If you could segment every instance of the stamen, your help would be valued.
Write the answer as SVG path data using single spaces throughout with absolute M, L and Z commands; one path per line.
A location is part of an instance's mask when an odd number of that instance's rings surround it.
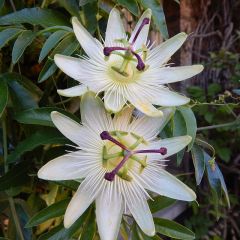
M 105 56 L 110 56 L 111 52 L 118 50 L 128 50 L 128 48 L 120 47 L 104 47 L 103 52 Z
M 150 19 L 148 18 L 144 18 L 139 28 L 136 33 L 136 35 L 135 35 L 133 40 L 131 44 L 133 45 L 135 42 L 137 38 L 144 26 L 150 23 Z
M 129 151 L 126 146 L 121 143 L 114 138 L 108 133 L 110 132 L 104 131 L 100 134 L 101 139 L 104 140 L 108 140 L 114 143 L 120 147 L 121 148 L 127 151 Z

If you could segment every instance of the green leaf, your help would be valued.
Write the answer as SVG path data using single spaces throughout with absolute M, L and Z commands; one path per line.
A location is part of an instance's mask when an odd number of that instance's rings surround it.
M 5 46 L 8 42 L 18 36 L 18 34 L 22 32 L 22 29 L 14 28 L 9 28 L 7 29 L 6 29 L 0 32 L 0 49 Z
M 20 199 L 15 199 L 15 204 L 18 217 L 21 227 L 23 235 L 25 240 L 29 240 L 33 239 L 33 236 L 32 229 L 28 229 L 24 228 L 24 226 L 27 222 L 29 219 L 29 208 L 27 204 L 24 200 Z M 14 238 L 17 239 L 18 239 L 18 237 Z
M 140 15 L 139 14 L 139 8 L 136 0 L 117 0 L 117 3 L 126 8 L 133 14 L 136 16 Z
M 157 196 L 153 198 L 153 200 L 150 199 L 148 202 L 151 212 L 154 213 L 166 208 L 174 204 L 177 201 L 174 199 L 169 198 L 162 196 Z
M 43 209 L 31 218 L 28 222 L 25 227 L 29 228 L 35 226 L 36 226 L 50 219 L 64 215 L 65 211 L 70 200 L 70 198 L 60 201 L 55 203 Z
M 213 97 L 217 94 L 221 92 L 222 89 L 220 84 L 216 83 L 212 83 L 211 85 L 210 83 L 207 89 L 208 93 L 208 96 Z
M 8 88 L 7 84 L 1 76 L 0 79 L 0 119 L 7 105 L 8 101 Z
M 88 215 L 84 224 L 84 226 L 83 231 L 82 231 L 80 240 L 93 240 L 96 232 L 96 227 L 95 216 L 95 212 L 91 209 Z
M 79 5 L 76 0 L 58 0 L 58 1 L 62 7 L 64 7 L 72 16 L 76 16 L 79 17 L 79 11 L 80 13 Z
M 179 136 L 183 136 L 187 134 L 187 130 L 185 121 L 182 115 L 179 111 L 180 110 L 176 110 L 176 111 L 173 118 L 173 135 L 174 137 Z M 181 163 L 184 155 L 185 149 L 184 149 L 177 153 L 177 165 L 179 166 Z
M 60 53 L 64 55 L 70 55 L 76 50 L 79 45 L 79 44 L 74 35 L 72 34 L 70 34 L 61 41 L 53 51 L 51 55 L 52 59 L 53 58 L 55 54 Z M 40 83 L 48 79 L 57 69 L 57 67 L 53 60 L 47 60 L 42 70 L 39 75 L 39 80 L 38 78 L 39 83 Z
M 41 25 L 42 27 L 46 27 L 60 25 L 66 26 L 65 25 L 69 26 L 70 25 L 68 20 L 64 15 L 57 11 L 49 9 L 33 8 L 26 8 L 19 11 L 8 14 L 2 17 L 0 17 L 0 25 L 14 25 L 26 23 L 34 25 Z
M 96 1 L 85 4 L 83 7 L 82 6 L 84 12 L 85 18 L 85 22 L 87 30 L 92 34 L 94 34 L 97 28 L 98 23 L 97 20 L 98 9 L 98 5 L 97 1 Z
M 26 161 L 24 161 L 12 167 L 6 174 L 1 177 L 0 178 L 0 191 L 3 191 L 13 187 L 19 186 L 29 181 L 29 176 L 28 178 L 27 172 L 30 166 Z
M 205 169 L 205 168 L 204 152 L 203 151 L 198 145 L 194 144 L 191 150 L 192 157 L 195 170 L 195 177 L 197 185 L 199 185 L 201 183 Z
M 78 122 L 80 122 L 80 120 L 74 115 L 60 108 L 52 107 L 42 107 L 44 108 L 27 109 L 29 110 L 22 111 L 16 114 L 15 115 L 14 117 L 18 122 L 26 124 L 32 124 L 46 126 L 54 126 L 53 121 L 52 123 L 51 117 L 50 115 L 52 111 L 57 111 L 73 119 Z
M 67 180 L 63 181 L 50 181 L 56 184 L 70 189 L 75 191 L 77 190 L 79 186 L 79 182 L 74 180 Z
M 177 222 L 166 219 L 160 218 L 154 218 L 155 225 L 156 227 L 156 231 L 162 234 L 171 238 L 178 239 L 191 240 L 195 239 L 195 236 L 193 232 L 189 229 L 178 223 Z
M 150 237 L 144 234 L 140 228 L 138 227 L 136 223 L 134 223 L 132 229 L 132 233 L 131 240 L 161 240 L 163 239 L 159 237 L 161 236 L 156 235 L 152 237 Z
M 230 206 L 230 203 L 226 185 L 222 174 L 216 162 L 213 163 L 215 164 L 210 164 L 212 158 L 208 153 L 204 152 L 204 158 L 206 166 L 208 179 L 210 186 L 212 190 L 216 195 L 215 197 L 217 197 L 216 202 L 217 205 L 221 195 L 221 189 L 223 190 L 225 197 L 227 201 L 228 206 Z
M 155 23 L 159 29 L 164 39 L 168 39 L 169 38 L 169 34 L 168 33 L 166 21 L 163 9 L 162 2 L 163 1 L 151 0 L 138 0 L 138 1 L 145 9 L 149 8 L 153 11 L 152 12 L 153 19 Z
M 5 1 L 6 0 L 0 0 L 0 10 L 3 8 Z M 1 239 L 1 238 L 0 237 L 0 239 Z
M 188 151 L 190 151 L 192 147 L 196 137 L 197 128 L 197 124 L 195 116 L 191 108 L 185 106 L 181 106 L 177 108 L 181 113 L 185 121 L 187 130 L 187 135 L 191 136 L 192 137 L 192 141 L 191 142 L 188 146 Z
M 31 108 L 36 108 L 38 107 L 36 99 L 32 92 L 28 90 L 25 88 L 25 84 L 22 82 L 20 82 L 18 78 L 15 78 L 15 76 L 10 74 L 5 74 L 1 76 L 6 80 L 6 81 L 9 87 L 9 90 L 13 106 L 15 111 L 20 111 L 25 110 Z
M 13 64 L 17 63 L 27 47 L 32 43 L 36 36 L 36 33 L 35 33 L 30 30 L 25 30 L 27 31 L 23 31 L 18 37 L 14 44 L 12 52 L 12 60 Z
M 84 222 L 88 214 L 89 210 L 88 210 L 69 228 L 68 229 L 64 228 L 63 224 L 61 224 L 58 226 L 52 229 L 48 232 L 42 235 L 37 239 L 39 240 L 60 240 L 73 239 L 71 238 L 74 233 L 80 229 Z
M 81 7 L 89 3 L 96 2 L 96 0 L 79 0 L 79 6 Z
M 69 143 L 69 141 L 57 130 L 53 128 L 46 128 L 46 129 L 38 131 L 33 134 L 22 141 L 16 146 L 15 150 L 8 155 L 8 157 L 7 162 L 10 163 L 14 162 L 22 155 L 26 152 L 30 151 L 34 149 L 39 146 L 47 144 L 62 144 Z
M 230 209 L 230 202 L 227 189 L 225 181 L 222 173 L 220 169 L 216 163 L 216 169 L 215 171 L 217 172 L 219 180 L 220 180 L 222 189 L 224 191 L 225 197 L 227 201 L 228 206 Z
M 46 41 L 43 46 L 41 51 L 40 54 L 38 62 L 40 63 L 49 53 L 66 35 L 68 32 L 64 30 L 59 30 L 50 35 L 50 36 Z

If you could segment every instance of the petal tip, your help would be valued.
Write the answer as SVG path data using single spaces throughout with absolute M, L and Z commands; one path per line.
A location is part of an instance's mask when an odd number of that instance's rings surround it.
M 37 174 L 38 178 L 46 180 L 50 180 L 50 177 L 48 173 L 48 169 L 45 164 L 44 166 L 40 168 Z
M 141 229 L 146 235 L 151 237 L 155 236 L 156 232 L 155 230 L 155 226 L 153 224 L 152 228 L 145 229 L 141 228 Z
M 193 65 L 198 73 L 200 73 L 204 70 L 204 66 L 200 64 L 196 65 Z
M 51 114 L 51 119 L 56 117 L 57 116 L 61 115 L 60 114 L 60 113 L 56 111 L 52 111 Z
M 72 25 L 80 23 L 77 17 L 75 16 L 74 17 L 73 16 L 71 20 L 72 24 Z
M 64 228 L 68 229 L 69 228 L 70 228 L 72 224 L 73 224 L 71 220 L 70 221 L 66 215 L 66 214 L 65 212 L 64 221 Z

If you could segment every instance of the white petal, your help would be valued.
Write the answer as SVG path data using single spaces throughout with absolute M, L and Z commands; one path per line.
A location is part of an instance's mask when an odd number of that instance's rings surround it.
M 143 113 L 147 115 L 147 116 L 154 117 L 159 117 L 163 115 L 162 111 L 155 108 L 147 99 L 143 98 L 134 97 L 136 96 L 134 95 L 128 94 L 127 98 L 130 103 L 139 110 Z
M 105 91 L 104 97 L 104 101 L 105 107 L 107 110 L 108 111 L 115 113 L 119 112 L 123 107 L 126 102 L 126 101 L 122 95 L 116 91 Z
M 123 210 L 123 204 L 122 197 L 118 191 L 118 190 L 115 183 L 108 183 L 106 187 L 100 196 L 97 197 L 96 202 L 96 216 L 99 234 L 101 239 L 104 240 L 113 240 L 117 239 L 118 234 L 121 222 Z
M 192 139 L 190 136 L 186 135 L 187 136 L 182 136 L 169 138 L 160 140 L 159 141 L 151 142 L 147 148 L 148 149 L 158 149 L 162 147 L 166 148 L 167 150 L 167 154 L 163 155 L 157 154 L 148 154 L 149 158 L 162 159 L 164 159 L 174 154 L 175 154 L 181 150 L 185 147 L 190 143 Z
M 116 114 L 115 115 L 113 120 L 114 122 L 114 127 L 116 130 L 127 131 L 127 132 L 129 131 L 129 127 L 132 116 L 132 113 L 134 109 L 133 107 L 126 106 L 123 110 Z
M 50 161 L 41 168 L 38 172 L 38 177 L 42 179 L 51 180 L 65 180 L 78 179 L 86 177 L 90 172 L 92 168 L 96 167 L 100 162 L 101 160 L 99 156 L 95 154 L 91 154 L 89 153 L 87 154 L 81 151 L 76 151 L 56 158 Z
M 115 41 L 117 39 L 125 39 L 126 37 L 125 31 L 124 28 L 120 15 L 119 11 L 115 8 L 113 8 L 110 13 L 109 16 L 108 20 L 106 33 L 105 38 L 105 43 L 104 45 L 108 47 L 119 46 L 123 45 L 122 44 Z
M 187 34 L 183 32 L 182 32 L 167 40 L 152 50 L 151 50 L 147 59 L 147 64 L 148 64 L 152 67 L 157 67 L 162 65 L 168 61 L 169 61 L 170 57 L 180 48 L 185 41 L 187 37 Z
M 151 98 L 152 103 L 157 105 L 169 107 L 173 106 L 177 106 L 187 104 L 190 100 L 190 99 L 184 96 L 169 90 L 166 88 L 158 88 L 153 90 L 152 91 L 152 100 Z
M 99 62 L 103 61 L 104 56 L 103 53 L 103 47 L 101 43 L 96 39 L 92 37 L 90 33 L 86 30 L 78 20 L 77 17 L 73 17 L 72 19 L 73 29 L 76 36 L 79 42 L 86 53 L 90 58 L 95 60 Z
M 156 84 L 164 84 L 182 81 L 192 77 L 198 74 L 203 70 L 203 66 L 201 65 L 194 65 L 190 66 L 172 67 L 165 67 L 161 68 L 149 69 L 149 71 L 146 71 L 146 73 L 144 77 L 146 82 Z
M 164 196 L 179 200 L 188 201 L 192 201 L 196 200 L 196 194 L 188 186 L 172 175 L 166 171 L 162 169 L 156 169 L 156 166 L 147 166 L 141 175 L 144 187 L 148 189 L 149 190 Z
M 143 192 L 141 192 L 138 186 L 132 183 L 124 183 L 126 191 L 124 193 L 126 202 L 129 209 L 134 218 L 139 226 L 143 232 L 149 236 L 154 236 L 155 234 L 155 228 L 151 212 L 147 203 L 146 197 L 145 197 Z
M 84 94 L 88 90 L 87 86 L 86 86 L 82 84 L 82 85 L 75 86 L 67 89 L 58 89 L 57 91 L 59 95 L 67 97 L 71 97 L 80 96 Z
M 142 29 L 137 38 L 133 46 L 134 50 L 137 50 L 141 48 L 143 44 L 146 44 L 149 30 L 150 25 L 150 21 L 149 24 L 145 25 Z M 135 27 L 134 31 L 133 31 L 129 40 L 129 42 L 132 42 L 138 30 L 141 25 L 144 18 L 148 18 L 151 19 L 152 12 L 151 9 L 147 9 L 143 14 L 139 20 L 136 26 Z
M 172 108 L 166 108 L 161 110 L 163 114 L 163 116 L 159 117 L 152 117 L 144 116 L 136 119 L 131 123 L 130 128 L 129 126 L 131 132 L 138 134 L 139 136 L 143 136 L 145 140 L 149 141 L 157 137 L 157 136 L 161 131 L 174 113 L 174 109 Z
M 85 60 L 81 60 L 81 59 L 68 56 L 65 56 L 60 54 L 56 54 L 54 57 L 55 64 L 66 74 L 72 78 L 77 80 L 80 79 L 83 73 L 82 68 L 83 70 L 83 65 Z
M 65 228 L 69 228 L 85 211 L 89 206 L 96 198 L 98 196 L 99 192 L 101 192 L 104 187 L 104 180 L 103 182 L 104 176 L 101 174 L 97 175 L 93 175 L 89 177 L 86 178 L 81 184 L 76 193 L 75 193 L 68 206 L 64 217 L 64 226 Z
M 82 122 L 86 125 L 91 127 L 93 131 L 94 131 L 98 134 L 99 134 L 103 131 L 107 131 L 112 129 L 113 125 L 112 120 L 110 115 L 106 113 L 103 102 L 102 102 L 100 98 L 96 96 L 96 94 L 92 92 L 88 92 L 83 95 L 80 108 L 81 108 L 81 116 Z
M 83 149 L 89 151 L 91 150 L 93 152 L 98 152 L 101 147 L 101 143 L 98 138 L 97 140 L 98 135 L 94 134 L 94 132 L 87 128 L 82 126 L 73 120 L 66 116 L 58 112 L 53 112 L 51 113 L 51 117 L 54 124 L 63 135 L 79 146 Z

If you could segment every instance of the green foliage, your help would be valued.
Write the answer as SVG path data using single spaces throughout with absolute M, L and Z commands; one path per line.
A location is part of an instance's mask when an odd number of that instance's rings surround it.
M 59 12 L 55 11 L 51 9 L 31 8 L 26 8 L 19 11 L 0 17 L 0 25 L 9 25 L 22 24 L 26 23 L 34 25 L 40 25 L 43 27 L 58 26 L 69 26 L 70 24 L 66 17 L 62 14 Z
M 28 222 L 25 227 L 30 228 L 34 226 L 38 225 L 50 219 L 58 217 L 64 215 L 66 209 L 68 204 L 69 204 L 70 199 L 64 199 L 64 200 L 57 202 L 44 209 L 43 209 L 31 218 Z
M 161 0 L 159 4 L 159 2 L 155 0 L 138 0 L 141 5 L 145 8 L 150 8 L 152 11 L 153 18 L 155 23 L 160 31 L 164 39 L 167 39 L 169 36 L 164 13 L 162 3 L 162 1 Z
M 154 221 L 156 225 L 156 231 L 163 235 L 176 239 L 181 239 L 190 240 L 195 239 L 195 237 L 194 233 L 187 228 L 173 221 L 167 219 L 159 218 L 155 218 Z

